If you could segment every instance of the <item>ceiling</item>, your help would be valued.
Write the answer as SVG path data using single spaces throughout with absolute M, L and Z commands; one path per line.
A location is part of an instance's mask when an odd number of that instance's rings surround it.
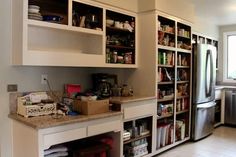
M 213 20 L 211 21 L 218 25 L 225 25 L 236 24 L 236 0 L 192 0 L 195 8 L 196 14 L 201 17 L 205 18 L 208 20 Z

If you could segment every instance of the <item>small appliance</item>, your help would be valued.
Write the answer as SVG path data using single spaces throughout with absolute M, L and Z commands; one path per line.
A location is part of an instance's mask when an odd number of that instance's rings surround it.
M 95 73 L 97 74 L 92 74 L 93 87 L 93 91 L 95 91 L 98 95 L 99 97 L 103 98 L 107 98 L 111 96 L 111 89 L 116 83 L 117 85 L 117 75 L 104 73 Z

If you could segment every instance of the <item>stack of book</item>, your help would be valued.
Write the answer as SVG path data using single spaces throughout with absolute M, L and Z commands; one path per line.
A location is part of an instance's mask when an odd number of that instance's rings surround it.
M 177 120 L 176 123 L 176 139 L 174 140 L 178 141 L 183 140 L 185 137 L 185 121 L 183 120 Z
M 157 149 L 158 149 L 165 146 L 173 143 L 174 137 L 174 130 L 173 123 L 162 123 L 164 124 L 159 124 L 157 127 Z

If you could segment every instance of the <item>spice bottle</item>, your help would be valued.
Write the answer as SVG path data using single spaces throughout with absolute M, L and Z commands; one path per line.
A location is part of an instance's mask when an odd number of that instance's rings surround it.
M 117 61 L 118 55 L 116 51 L 114 51 L 113 54 L 113 63 L 117 63 Z

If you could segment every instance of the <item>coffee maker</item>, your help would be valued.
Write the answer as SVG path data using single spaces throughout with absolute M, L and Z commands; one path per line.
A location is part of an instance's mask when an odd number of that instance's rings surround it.
M 117 85 L 117 75 L 104 73 L 94 73 L 96 74 L 92 74 L 93 87 L 93 91 L 97 93 L 97 95 L 101 98 L 107 98 L 111 96 L 111 89 L 116 83 Z

